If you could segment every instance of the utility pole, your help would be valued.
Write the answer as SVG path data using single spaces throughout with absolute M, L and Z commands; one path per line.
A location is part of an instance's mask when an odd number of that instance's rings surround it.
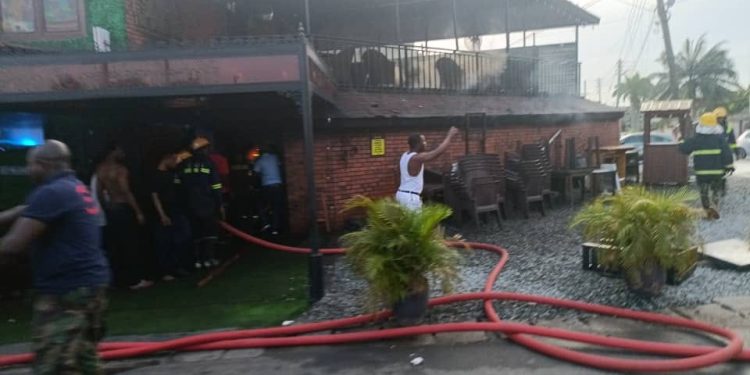
M 598 103 L 602 103 L 602 99 L 601 82 L 601 78 L 598 78 L 597 81 Z
M 670 99 L 676 99 L 678 90 L 677 90 L 676 67 L 674 53 L 672 47 L 671 36 L 668 22 L 667 11 L 664 0 L 657 0 L 657 12 L 660 19 L 665 45 L 665 52 L 668 66 L 669 84 L 669 95 Z
M 620 58 L 617 63 L 617 86 L 618 88 L 621 84 L 622 78 L 622 61 Z M 616 107 L 619 107 L 620 101 L 620 95 L 616 96 Z
M 583 83 L 583 94 L 582 96 L 585 100 L 587 97 L 587 80 L 584 80 Z

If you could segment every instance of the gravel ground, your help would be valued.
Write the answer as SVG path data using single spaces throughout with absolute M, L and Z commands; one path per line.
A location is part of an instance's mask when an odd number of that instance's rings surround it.
M 704 261 L 696 270 L 693 276 L 679 286 L 666 286 L 661 297 L 646 299 L 630 293 L 622 280 L 602 276 L 594 272 L 581 270 L 580 250 L 581 238 L 577 232 L 568 229 L 568 223 L 578 208 L 563 208 L 559 204 L 544 217 L 532 216 L 530 220 L 514 219 L 503 222 L 503 227 L 498 229 L 495 223 L 485 224 L 479 231 L 470 226 L 458 231 L 468 240 L 497 244 L 509 250 L 510 258 L 494 289 L 564 298 L 642 310 L 659 310 L 672 306 L 692 306 L 711 302 L 716 297 L 747 295 L 750 290 L 750 277 L 744 273 L 714 268 Z M 302 322 L 352 316 L 366 311 L 366 283 L 353 274 L 342 258 L 327 265 L 327 295 L 300 318 Z M 722 218 L 714 222 L 702 221 L 699 225 L 699 233 L 702 240 L 708 242 L 733 238 L 747 238 L 750 218 L 746 213 L 750 208 L 750 161 L 738 161 L 736 174 L 729 179 L 729 192 L 720 209 Z M 488 274 L 497 262 L 497 256 L 483 251 L 462 251 L 464 259 L 461 272 L 462 278 L 457 288 L 458 292 L 480 291 Z M 506 319 L 534 322 L 546 319 L 584 317 L 582 313 L 525 304 L 505 302 L 496 304 L 500 313 Z M 429 322 L 459 321 L 481 319 L 483 315 L 480 302 L 475 302 L 434 309 L 427 318 Z M 431 295 L 440 295 L 436 289 Z

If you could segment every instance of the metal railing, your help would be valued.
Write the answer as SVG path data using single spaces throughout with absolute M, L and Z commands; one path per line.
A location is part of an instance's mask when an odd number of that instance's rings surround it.
M 578 95 L 578 61 L 548 61 L 514 55 L 513 49 L 510 56 L 503 50 L 475 52 L 461 51 L 411 45 L 389 45 L 331 37 L 315 36 L 309 39 L 338 88 L 368 91 L 409 91 L 528 96 L 545 95 Z M 196 51 L 219 50 L 228 48 L 254 50 L 288 44 L 303 43 L 305 38 L 298 34 L 238 37 L 219 37 L 202 40 L 152 40 L 141 44 L 113 47 L 110 52 L 171 51 Z M 75 47 L 71 48 L 39 48 L 20 45 L 0 45 L 0 58 L 24 55 L 48 55 L 105 54 L 109 52 L 94 52 L 92 48 Z
M 389 45 L 327 37 L 314 37 L 312 41 L 320 57 L 328 66 L 338 87 L 360 90 L 389 91 L 414 91 L 517 95 L 576 95 L 577 62 L 571 61 L 568 67 L 533 59 L 509 56 L 503 50 L 476 52 L 457 51 L 409 45 Z

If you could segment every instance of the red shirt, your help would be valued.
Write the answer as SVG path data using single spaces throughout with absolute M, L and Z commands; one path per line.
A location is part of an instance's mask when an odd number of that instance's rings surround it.
M 229 183 L 229 179 L 230 169 L 228 161 L 225 157 L 218 153 L 212 152 L 209 156 L 214 165 L 215 165 L 217 174 L 218 174 L 223 186 L 223 192 L 226 193 L 230 191 Z

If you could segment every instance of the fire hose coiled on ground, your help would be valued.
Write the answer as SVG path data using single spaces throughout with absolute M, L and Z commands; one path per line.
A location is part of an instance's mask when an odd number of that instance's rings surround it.
M 155 354 L 167 351 L 191 351 L 343 344 L 397 338 L 417 335 L 453 332 L 484 331 L 503 333 L 512 341 L 549 356 L 581 365 L 605 370 L 635 372 L 682 371 L 706 367 L 734 360 L 750 362 L 750 350 L 743 350 L 742 338 L 733 331 L 706 323 L 678 317 L 534 295 L 493 291 L 494 286 L 508 259 L 508 251 L 498 246 L 480 243 L 457 243 L 453 245 L 492 252 L 499 255 L 499 261 L 489 275 L 482 292 L 450 295 L 430 300 L 430 306 L 482 300 L 488 322 L 447 323 L 388 329 L 312 335 L 317 332 L 345 329 L 385 319 L 391 315 L 388 311 L 348 318 L 282 327 L 241 330 L 196 335 L 160 342 L 108 342 L 99 345 L 101 357 L 107 361 Z M 502 321 L 492 303 L 499 300 L 533 303 L 546 305 L 694 330 L 723 337 L 728 341 L 724 347 L 678 344 L 609 337 L 594 334 Z M 665 359 L 624 359 L 580 352 L 538 340 L 534 336 L 545 337 L 631 351 L 637 353 L 674 357 Z M 269 249 L 299 254 L 310 254 L 310 249 L 280 245 L 251 236 L 223 222 L 224 230 L 242 240 Z M 0 367 L 30 363 L 33 359 L 33 354 L 0 355 Z M 320 249 L 323 255 L 339 255 L 345 253 L 345 249 Z

